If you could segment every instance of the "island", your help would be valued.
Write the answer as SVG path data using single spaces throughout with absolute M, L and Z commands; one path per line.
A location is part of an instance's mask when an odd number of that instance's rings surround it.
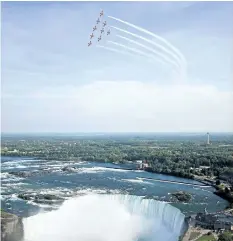
M 172 193 L 172 197 L 173 195 L 178 201 L 183 202 L 189 202 L 191 200 L 192 196 L 192 195 L 186 192 L 182 191 L 177 191 L 179 192 Z

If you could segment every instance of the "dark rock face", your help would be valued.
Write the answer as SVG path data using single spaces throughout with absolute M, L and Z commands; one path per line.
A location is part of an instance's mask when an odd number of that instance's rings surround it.
M 4 241 L 22 241 L 24 237 L 23 223 L 21 218 L 9 213 L 7 213 L 1 210 L 1 240 Z
M 32 176 L 32 173 L 28 171 L 12 171 L 14 172 L 9 172 L 9 174 L 14 175 L 20 177 L 26 178 Z
M 61 169 L 61 170 L 65 172 L 75 172 L 77 168 L 76 167 L 66 166 Z

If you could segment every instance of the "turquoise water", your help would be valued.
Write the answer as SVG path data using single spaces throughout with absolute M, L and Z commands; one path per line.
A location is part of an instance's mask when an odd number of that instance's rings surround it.
M 205 207 L 210 212 L 218 211 L 226 208 L 227 202 L 212 193 L 214 188 L 205 186 L 201 183 L 191 180 L 136 170 L 134 164 L 124 165 L 119 165 L 100 163 L 37 160 L 30 158 L 2 157 L 1 164 L 1 202 L 2 208 L 23 217 L 25 236 L 25 241 L 113 241 L 177 241 L 185 226 L 184 219 L 185 215 L 203 211 Z M 192 194 L 192 200 L 187 203 L 179 203 L 172 199 L 171 193 L 182 190 Z M 167 180 L 169 182 L 163 182 L 153 179 Z M 168 183 L 173 180 L 178 183 Z M 129 167 L 132 170 L 124 170 Z
M 65 199 L 87 193 L 124 194 L 128 194 L 138 196 L 143 196 L 152 199 L 167 202 L 181 210 L 185 214 L 191 214 L 199 211 L 203 211 L 205 206 L 210 213 L 226 208 L 227 202 L 219 197 L 213 194 L 213 188 L 209 187 L 204 187 L 202 184 L 195 181 L 176 177 L 157 174 L 136 170 L 123 170 L 114 168 L 126 167 L 135 168 L 133 164 L 129 166 L 99 163 L 80 162 L 76 162 L 35 160 L 30 158 L 6 157 L 2 157 L 1 164 L 1 200 L 2 208 L 25 217 L 32 215 L 42 210 L 49 210 L 58 208 L 61 204 L 55 203 L 53 205 L 46 203 L 37 203 L 32 200 L 26 201 L 17 197 L 19 193 L 39 194 L 44 194 L 49 193 Z M 180 190 L 187 191 L 193 195 L 193 199 L 188 203 L 178 203 L 171 200 L 171 193 L 175 192 Z M 37 171 L 37 174 L 27 177 L 18 177 L 8 173 L 20 171 Z M 196 186 L 161 182 L 146 178 L 150 178 L 200 184 L 200 186 Z M 72 171 L 65 171 L 61 169 L 67 166 L 77 168 Z

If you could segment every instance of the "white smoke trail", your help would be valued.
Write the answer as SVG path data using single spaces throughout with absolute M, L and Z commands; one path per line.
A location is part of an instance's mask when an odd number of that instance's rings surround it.
M 96 45 L 96 47 L 102 48 L 107 50 L 110 51 L 125 55 L 127 55 L 135 58 L 140 59 L 143 57 L 145 57 L 145 61 L 146 59 L 149 63 L 153 63 L 153 61 L 150 61 L 153 59 L 148 59 L 148 56 L 143 56 L 138 54 L 140 53 L 136 52 L 136 54 L 131 53 L 127 51 L 121 51 L 117 49 L 104 46 L 100 45 Z M 123 46 L 118 46 L 121 47 Z
M 170 59 L 166 56 L 153 49 L 148 47 L 145 45 L 133 40 L 120 35 L 115 35 L 118 37 L 132 43 L 137 45 L 148 50 L 164 59 L 169 63 L 170 63 L 179 69 L 179 65 L 175 62 Z
M 110 26 L 110 27 L 122 32 L 123 32 L 134 37 L 144 40 L 144 41 L 149 43 L 155 46 L 159 49 L 160 49 L 165 52 L 171 57 L 176 60 L 179 64 L 180 67 L 185 69 L 186 67 L 180 59 L 178 56 L 173 53 L 163 46 L 149 39 L 143 37 L 143 36 L 136 34 L 130 32 L 120 28 L 114 26 Z
M 106 42 L 111 43 L 117 46 L 127 49 L 131 51 L 142 55 L 143 56 L 156 60 L 158 62 L 159 62 L 164 65 L 166 65 L 168 64 L 164 61 L 160 59 L 159 59 L 153 55 L 149 54 L 146 53 L 137 49 L 129 47 L 125 45 L 112 41 L 108 41 Z
M 159 40 L 169 47 L 173 52 L 177 54 L 177 55 L 186 67 L 187 64 L 185 58 L 181 52 L 175 47 L 171 44 L 165 39 L 160 36 L 157 35 L 145 29 L 130 23 L 122 20 L 118 18 L 116 18 L 112 16 L 108 16 L 108 17 L 117 21 L 123 23 L 140 31 L 152 36 L 157 39 Z
M 101 48 L 114 52 L 122 54 L 131 56 L 136 57 L 138 57 L 138 55 L 133 54 L 126 51 L 121 51 L 117 49 L 104 46 L 100 45 L 96 45 L 96 47 Z

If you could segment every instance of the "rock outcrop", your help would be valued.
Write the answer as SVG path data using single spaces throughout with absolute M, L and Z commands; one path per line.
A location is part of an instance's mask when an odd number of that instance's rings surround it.
M 5 212 L 1 210 L 1 240 L 4 241 L 22 241 L 24 236 L 23 223 L 21 218 L 15 215 Z
M 191 200 L 192 196 L 192 195 L 183 191 L 178 191 L 180 192 L 172 193 L 172 197 L 173 195 L 178 201 L 183 202 L 189 202 Z
M 51 173 L 52 171 L 52 169 L 38 169 L 40 170 L 28 171 L 15 171 L 9 172 L 9 174 L 22 178 L 26 178 L 34 176 L 40 176 Z
M 36 203 L 48 204 L 52 205 L 53 204 L 59 204 L 63 203 L 64 199 L 55 195 L 49 194 L 34 194 L 22 193 L 18 195 L 18 198 L 28 201 L 31 200 Z

